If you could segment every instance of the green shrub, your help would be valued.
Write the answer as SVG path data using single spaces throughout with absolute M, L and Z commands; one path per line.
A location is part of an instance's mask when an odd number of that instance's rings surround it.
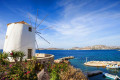
M 43 65 L 41 65 L 41 64 L 37 62 L 35 57 L 33 57 L 31 61 L 27 61 L 25 58 L 25 62 L 22 62 L 23 57 L 25 56 L 23 52 L 19 51 L 13 51 L 10 53 L 10 57 L 12 57 L 15 61 L 15 63 L 9 64 L 6 65 L 7 61 L 6 58 L 7 60 L 8 54 L 4 53 L 5 54 L 0 54 L 0 64 L 1 62 L 0 67 L 0 73 L 2 73 L 0 76 L 0 80 L 3 80 L 1 79 L 6 80 L 14 80 L 12 79 L 17 80 L 37 80 L 37 75 L 36 71 L 40 71 L 43 67 Z M 20 61 L 18 61 L 19 59 L 20 57 Z
M 35 68 L 35 63 L 32 61 L 28 61 L 30 62 L 26 62 L 22 63 L 18 62 L 15 64 L 10 64 L 8 70 L 4 69 L 4 73 L 6 70 L 8 72 L 7 75 L 6 75 L 0 79 L 2 79 L 5 78 L 9 80 L 15 79 L 16 80 L 37 80 L 37 76 Z
M 0 64 L 5 65 L 9 64 L 8 59 L 8 53 L 0 53 Z
M 50 74 L 51 77 L 50 80 L 60 80 L 59 75 L 56 71 L 52 71 Z
M 3 59 L 8 59 L 8 53 L 0 53 L 0 60 Z
M 51 79 L 49 80 L 59 80 L 59 76 L 60 72 L 61 72 L 67 71 L 68 65 L 69 64 L 63 63 L 54 63 L 56 64 L 51 65 L 53 64 L 48 64 L 47 66 L 48 68 L 48 72 L 50 72 L 50 75 Z

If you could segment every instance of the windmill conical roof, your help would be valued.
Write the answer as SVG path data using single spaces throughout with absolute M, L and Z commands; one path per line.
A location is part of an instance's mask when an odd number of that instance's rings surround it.
M 29 25 L 29 24 L 23 21 L 19 21 L 21 22 L 14 22 L 14 24 L 18 24 L 17 23 L 21 24 L 25 24 Z M 11 24 L 13 23 L 9 23 L 8 25 L 7 23 L 7 26 Z

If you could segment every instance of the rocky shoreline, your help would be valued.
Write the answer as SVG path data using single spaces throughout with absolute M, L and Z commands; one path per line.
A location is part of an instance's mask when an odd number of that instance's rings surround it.
M 77 69 L 77 68 L 73 67 L 69 61 L 69 59 L 73 59 L 74 57 L 73 56 L 64 57 L 56 60 L 54 60 L 54 64 L 63 64 L 63 63 L 67 64 L 69 66 L 67 67 L 68 68 L 67 71 L 62 71 L 59 74 L 60 79 L 59 80 L 88 80 L 88 78 L 83 73 L 80 69 Z M 44 71 L 44 75 L 42 76 L 42 80 L 50 80 L 52 78 L 50 77 L 50 73 L 47 71 L 46 70 Z M 60 60 L 60 61 L 59 60 Z M 59 61 L 59 62 L 58 61 Z
M 66 60 L 65 58 L 62 62 L 66 63 L 67 65 L 68 63 L 68 68 L 67 72 L 61 72 L 60 74 L 61 80 L 88 80 L 88 79 L 83 73 L 81 70 L 74 67 L 70 64 L 69 59 L 73 59 L 75 57 L 70 57 L 70 58 Z M 59 59 L 58 58 L 58 60 L 59 60 Z M 55 60 L 55 62 L 56 62 L 56 61 Z M 60 61 L 60 63 L 61 63 L 61 62 Z

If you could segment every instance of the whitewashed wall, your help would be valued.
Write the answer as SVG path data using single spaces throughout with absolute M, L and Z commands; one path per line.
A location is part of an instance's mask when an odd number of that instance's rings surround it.
M 35 54 L 35 29 L 32 28 L 32 32 L 30 32 L 28 28 L 31 27 L 30 25 L 18 23 L 13 23 L 9 25 L 8 24 L 6 35 L 6 37 L 3 50 L 5 52 L 11 52 L 13 50 L 23 51 L 26 55 L 24 58 L 27 58 L 28 49 L 32 49 L 33 50 L 32 54 L 33 52 L 32 56 L 36 55 Z

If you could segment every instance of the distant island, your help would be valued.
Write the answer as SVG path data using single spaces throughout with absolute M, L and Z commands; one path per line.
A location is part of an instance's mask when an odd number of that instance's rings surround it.
M 60 48 L 40 48 L 37 50 L 107 50 L 120 49 L 120 46 L 113 46 L 99 45 L 94 45 L 94 46 L 80 47 L 73 47 L 68 49 Z
M 66 50 L 63 48 L 39 48 L 36 50 Z

